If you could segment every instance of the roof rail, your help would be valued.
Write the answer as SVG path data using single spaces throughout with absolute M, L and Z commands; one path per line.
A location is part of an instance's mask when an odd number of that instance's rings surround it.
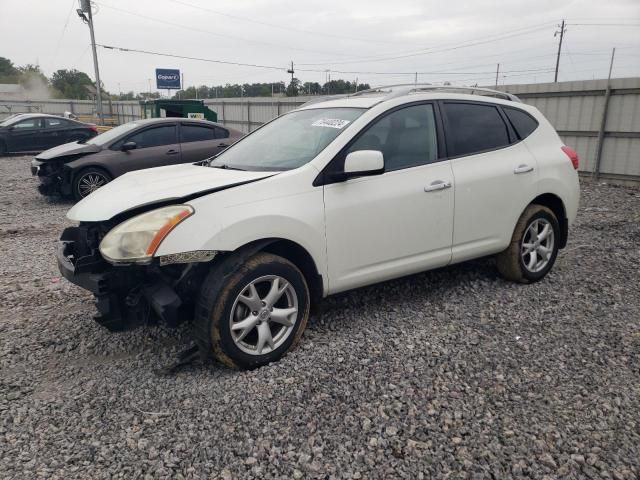
M 510 93 L 486 88 L 477 87 L 455 86 L 437 86 L 429 84 L 398 84 L 382 86 L 360 91 L 350 95 L 350 97 L 372 94 L 386 93 L 385 100 L 405 95 L 425 92 L 429 91 L 466 93 L 472 95 L 489 96 L 517 102 L 522 102 L 518 97 Z

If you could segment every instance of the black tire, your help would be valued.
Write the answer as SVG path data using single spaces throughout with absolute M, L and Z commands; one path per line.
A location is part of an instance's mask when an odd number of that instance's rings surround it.
M 221 363 L 233 369 L 250 369 L 259 367 L 277 360 L 297 345 L 308 321 L 310 306 L 310 297 L 308 287 L 304 276 L 294 264 L 284 258 L 268 253 L 258 252 L 224 277 L 224 282 L 220 285 L 220 270 L 213 269 L 205 280 L 199 298 L 194 321 L 194 334 L 201 349 L 205 349 L 204 354 L 212 356 Z M 297 313 L 292 327 L 287 336 L 283 338 L 282 343 L 265 354 L 251 353 L 242 350 L 234 340 L 231 327 L 233 307 L 239 295 L 247 291 L 248 284 L 267 276 L 277 276 L 283 278 L 294 289 L 297 300 Z M 278 332 L 282 325 L 269 323 Z M 251 327 L 257 335 L 258 327 Z
M 91 192 L 84 194 L 81 185 L 84 179 L 93 176 L 93 178 L 99 178 L 103 179 L 105 184 L 111 181 L 112 177 L 104 170 L 100 168 L 96 167 L 90 167 L 82 170 L 74 175 L 72 183 L 72 193 L 75 200 L 78 201 L 85 197 Z
M 7 149 L 6 144 L 2 141 L 0 141 L 0 156 L 2 156 L 6 154 L 7 153 Z
M 561 233 L 559 223 L 554 213 L 548 208 L 541 205 L 533 204 L 526 208 L 517 223 L 509 247 L 496 256 L 497 267 L 502 276 L 511 281 L 522 283 L 534 283 L 544 278 L 554 265 L 558 252 Z M 538 270 L 531 270 L 525 262 L 523 254 L 523 243 L 529 227 L 539 219 L 550 225 L 553 232 L 553 244 L 546 264 Z M 532 259 L 530 253 L 528 259 Z

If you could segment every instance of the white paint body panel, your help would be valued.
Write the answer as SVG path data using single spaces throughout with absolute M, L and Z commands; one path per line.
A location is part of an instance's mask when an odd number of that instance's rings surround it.
M 325 207 L 328 265 L 330 281 L 330 293 L 341 291 L 449 264 L 451 257 L 451 239 L 453 228 L 453 188 L 425 193 L 425 187 L 435 181 L 453 182 L 453 178 L 449 161 L 389 172 L 383 175 L 360 178 L 325 186 Z
M 538 194 L 551 193 L 563 200 L 569 222 L 575 219 L 579 197 L 578 177 L 568 158 L 560 149 L 562 143 L 551 126 L 536 108 L 499 99 L 485 99 L 490 103 L 514 106 L 527 111 L 540 122 L 538 129 L 523 142 L 498 150 L 324 186 L 313 187 L 314 179 L 345 145 L 372 120 L 394 107 L 422 100 L 479 100 L 474 95 L 431 93 L 407 95 L 383 101 L 379 98 L 350 98 L 311 105 L 303 108 L 355 107 L 369 108 L 308 164 L 288 172 L 248 172 L 184 165 L 152 169 L 126 174 L 91 195 L 72 208 L 67 217 L 77 221 L 102 221 L 141 205 L 185 196 L 206 190 L 256 180 L 193 199 L 188 202 L 196 212 L 172 230 L 160 245 L 155 256 L 198 250 L 232 251 L 253 241 L 268 238 L 282 238 L 299 244 L 310 254 L 323 281 L 323 291 L 325 295 L 497 252 L 507 247 L 519 215 Z M 426 193 L 424 188 L 436 181 L 450 182 L 451 187 Z M 523 164 L 534 166 L 533 172 L 517 175 L 512 170 Z
M 127 173 L 117 178 L 78 202 L 67 214 L 68 219 L 79 221 L 105 221 L 122 212 L 141 206 L 164 200 L 178 199 L 198 192 L 263 178 L 274 174 L 274 172 L 249 172 L 206 167 L 187 164 L 177 165 L 139 170 Z
M 531 154 L 522 141 L 502 149 L 458 158 L 451 161 L 455 182 L 455 203 L 456 207 L 453 238 L 452 261 L 458 262 L 504 250 L 509 244 L 515 224 L 530 201 L 537 196 L 536 181 L 538 170 L 535 157 Z M 513 170 L 522 165 L 533 167 L 529 173 L 515 174 Z

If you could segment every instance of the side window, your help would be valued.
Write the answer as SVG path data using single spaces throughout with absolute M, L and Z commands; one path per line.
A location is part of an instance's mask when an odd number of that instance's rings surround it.
M 431 163 L 437 160 L 438 156 L 434 109 L 431 104 L 409 106 L 386 115 L 372 125 L 352 144 L 347 153 L 362 150 L 378 150 L 383 152 L 386 172 Z
M 502 107 L 506 115 L 517 134 L 519 139 L 522 140 L 529 136 L 538 126 L 538 122 L 531 116 L 527 113 L 519 109 L 508 107 Z
M 45 118 L 45 128 L 57 128 L 64 127 L 68 126 L 68 124 L 65 120 L 53 118 Z
M 34 118 L 30 119 L 24 120 L 13 125 L 13 128 L 18 129 L 27 129 L 40 128 L 40 119 L 38 118 Z
M 467 155 L 484 151 L 501 148 L 510 144 L 508 130 L 496 106 L 476 104 L 444 102 L 444 110 L 447 120 L 445 130 L 450 156 L 456 156 Z
M 212 140 L 216 138 L 215 132 L 214 128 L 203 126 L 190 124 L 184 124 L 181 126 L 182 136 L 182 142 L 185 143 L 199 141 Z
M 229 138 L 229 131 L 223 128 L 217 127 L 215 127 L 216 134 L 216 138 L 219 139 Z
M 146 148 L 172 144 L 176 143 L 176 125 L 167 125 L 147 129 L 128 137 L 125 142 L 133 141 L 137 144 L 137 148 Z

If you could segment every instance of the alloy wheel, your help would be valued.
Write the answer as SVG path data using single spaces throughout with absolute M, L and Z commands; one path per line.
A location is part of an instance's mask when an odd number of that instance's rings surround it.
M 229 319 L 232 339 L 237 347 L 244 352 L 253 355 L 262 355 L 272 352 L 284 343 L 293 331 L 298 315 L 298 298 L 294 288 L 285 278 L 275 275 L 268 275 L 257 278 L 244 287 L 234 301 Z
M 88 173 L 82 176 L 78 182 L 78 188 L 80 196 L 83 198 L 103 186 L 108 182 L 107 178 L 100 174 L 92 172 L 93 173 Z
M 554 230 L 552 225 L 546 218 L 536 218 L 528 227 L 523 238 L 521 246 L 521 257 L 523 265 L 529 272 L 536 273 L 542 271 L 548 264 L 553 254 L 555 238 L 554 237 Z

